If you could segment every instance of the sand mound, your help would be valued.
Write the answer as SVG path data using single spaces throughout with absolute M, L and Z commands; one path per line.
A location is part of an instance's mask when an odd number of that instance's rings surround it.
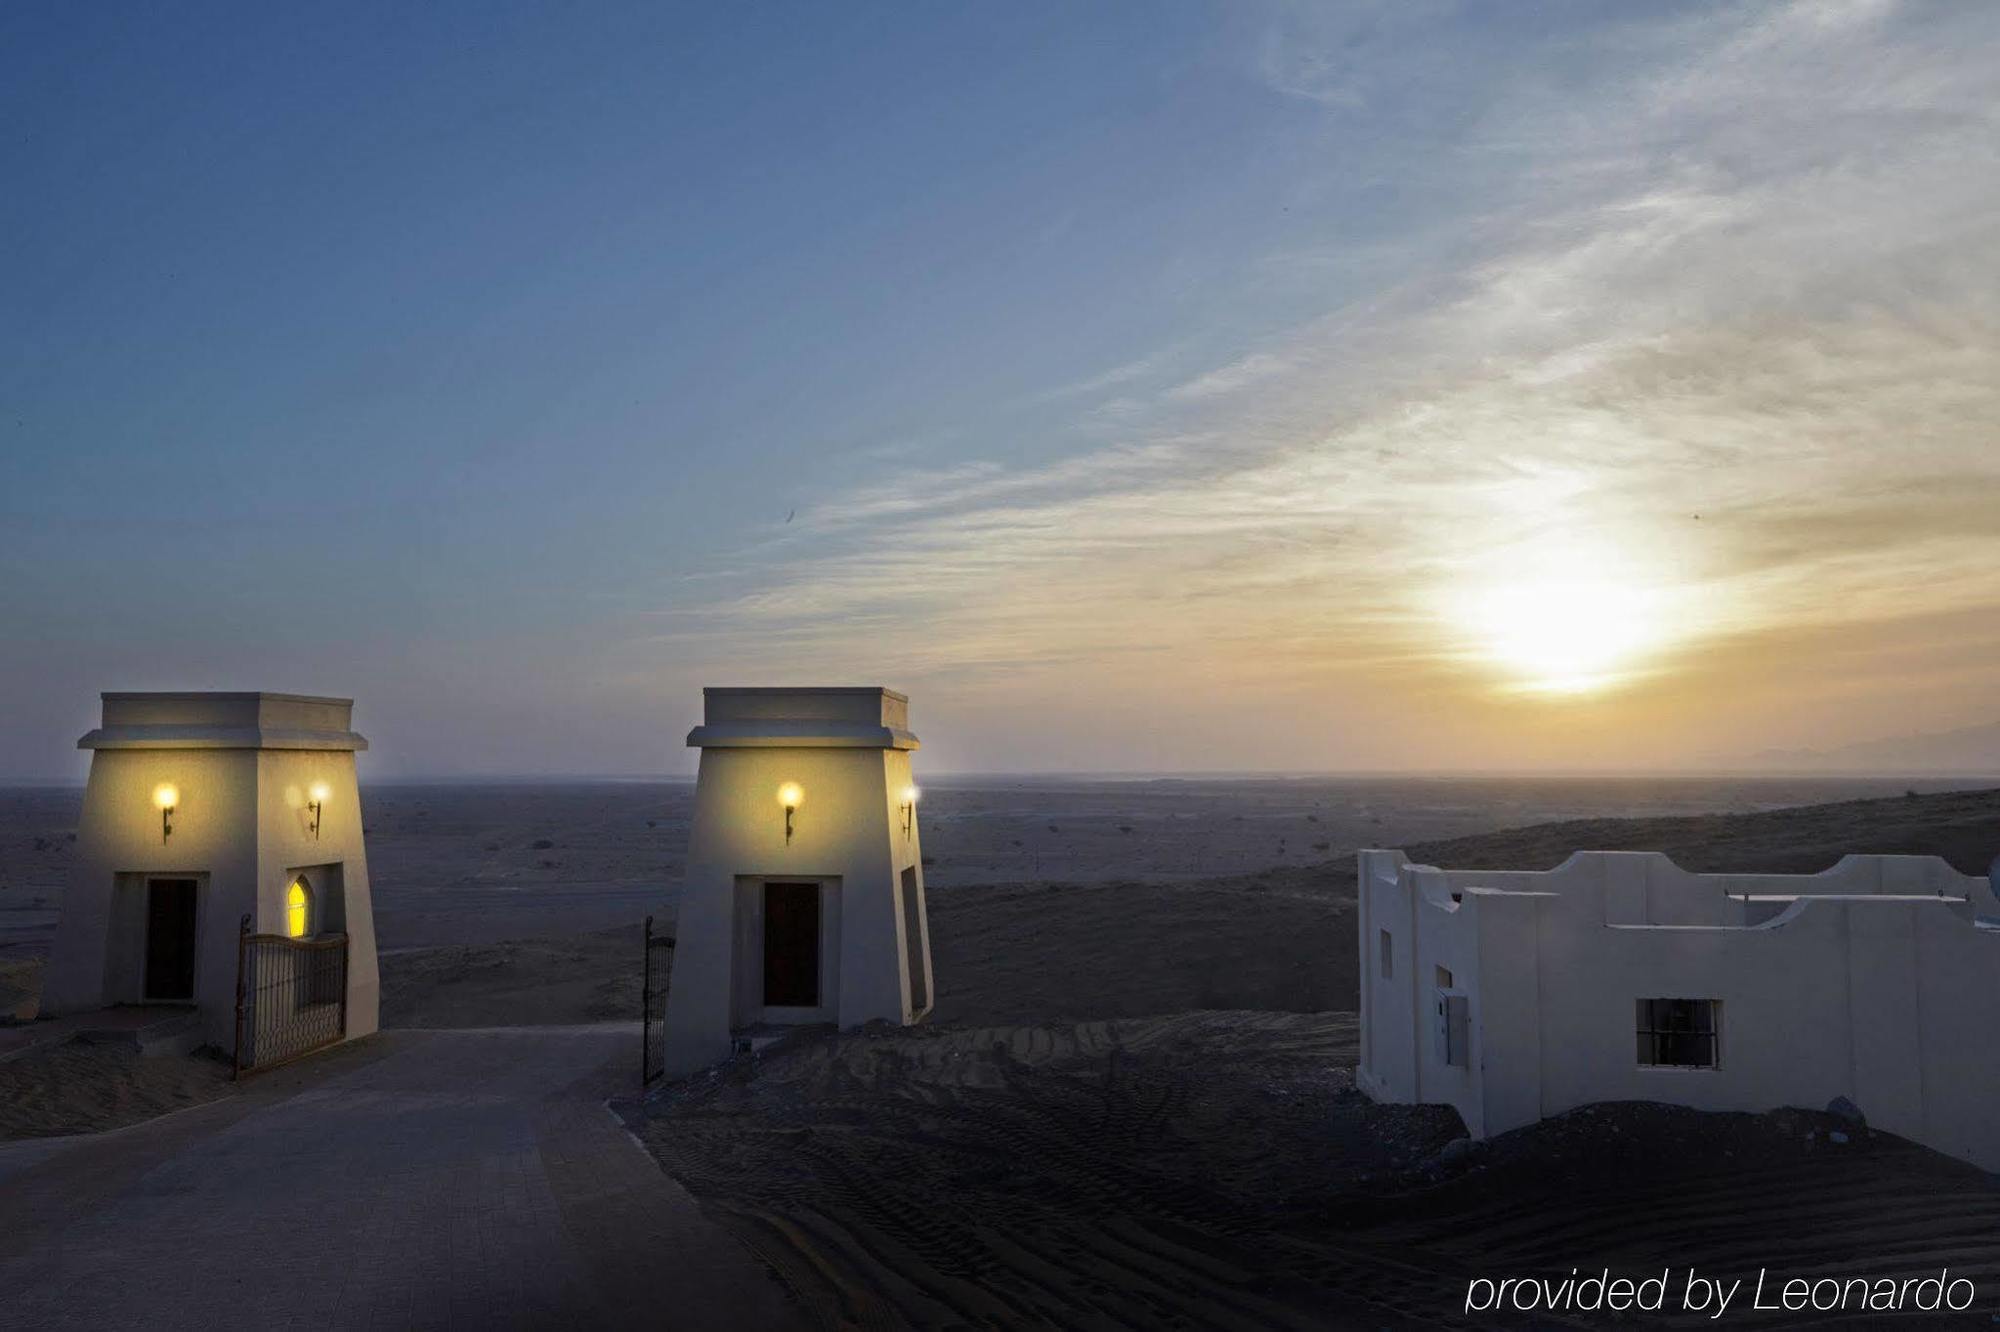
M 143 1057 L 130 1048 L 73 1042 L 31 1052 L 0 1064 L 0 1139 L 28 1138 L 100 1131 L 135 1123 L 232 1093 L 233 1086 L 227 1061 L 200 1055 L 185 1057 Z
M 1685 869 L 1701 872 L 1815 873 L 1830 867 L 1848 853 L 1939 855 L 1965 874 L 1983 875 L 2000 852 L 2000 789 L 1848 801 L 1748 813 L 1662 818 L 1617 818 L 1568 821 L 1434 842 L 1408 848 L 1412 859 L 1446 868 L 1549 869 L 1577 850 L 1605 849 L 1661 851 Z M 1349 863 L 1345 881 L 1351 893 L 1354 868 Z
M 33 1020 L 38 1011 L 45 962 L 40 956 L 10 959 L 0 958 L 0 1018 L 21 1021 Z
M 1182 1325 L 1242 1322 L 1270 1326 L 1323 1326 L 1331 1311 L 1358 1303 L 1336 1286 L 1369 1291 L 1382 1308 L 1409 1310 L 1435 1283 L 1406 1264 L 1292 1234 L 1292 1225 L 1342 1182 L 1389 1177 L 1428 1158 L 1460 1130 L 1454 1111 L 1432 1107 L 1376 1107 L 1352 1089 L 1352 1016 L 1208 1012 L 1170 1017 L 1054 1025 L 868 1031 L 800 1038 L 657 1096 L 644 1135 L 663 1163 L 788 1280 L 827 1325 Z
M 1902 1141 L 1807 1111 L 1712 1115 L 1646 1103 L 1590 1107 L 1471 1148 L 1442 1149 L 1463 1130 L 1449 1109 L 1373 1105 L 1352 1089 L 1352 1016 L 1214 1012 L 1074 1024 L 806 1034 L 654 1096 L 642 1133 L 662 1163 L 791 1284 L 824 1326 L 1469 1326 L 1457 1318 L 1470 1276 L 1565 1274 L 1574 1266 L 1650 1274 L 1668 1266 L 1719 1275 L 1924 1275 L 1945 1263 L 1987 1289 L 2000 1277 L 2000 1179 Z
M 1356 1207 L 1348 1199 L 1329 1204 L 1325 1220 L 1370 1243 L 1417 1249 L 1436 1260 L 1496 1275 L 1566 1274 L 1572 1267 L 1645 1275 L 1669 1268 L 1754 1282 L 1760 1267 L 1783 1279 L 1878 1275 L 1921 1278 L 1946 1265 L 1985 1292 L 2000 1278 L 2000 1178 L 1910 1143 L 1810 1111 L 1782 1110 L 1762 1115 L 1711 1114 L 1648 1102 L 1589 1106 L 1482 1144 L 1458 1165 L 1430 1172 L 1444 1180 Z M 1741 1307 L 1730 1310 L 1730 1323 L 1785 1321 Z M 1711 1323 L 1697 1313 L 1677 1320 L 1688 1326 Z

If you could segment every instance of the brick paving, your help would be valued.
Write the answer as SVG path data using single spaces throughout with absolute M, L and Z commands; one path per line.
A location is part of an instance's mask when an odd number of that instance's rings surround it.
M 390 1032 L 247 1083 L 247 1094 L 57 1148 L 45 1142 L 0 1145 L 0 1327 L 276 1328 L 797 1327 L 804 1319 L 780 1285 L 660 1170 L 602 1105 L 634 1079 L 636 1026 Z

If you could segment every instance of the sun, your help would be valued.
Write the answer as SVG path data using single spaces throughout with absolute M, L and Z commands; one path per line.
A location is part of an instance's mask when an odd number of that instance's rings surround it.
M 1520 689 L 1549 694 L 1580 694 L 1600 691 L 1626 679 L 1637 664 L 1666 637 L 1666 617 L 1657 595 L 1645 588 L 1602 577 L 1576 576 L 1531 579 L 1488 586 L 1469 598 L 1463 615 L 1478 655 L 1514 676 Z

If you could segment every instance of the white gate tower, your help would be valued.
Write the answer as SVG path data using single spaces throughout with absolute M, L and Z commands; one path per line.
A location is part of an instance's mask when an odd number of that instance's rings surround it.
M 907 728 L 907 698 L 881 687 L 706 688 L 704 721 L 686 741 L 702 751 L 666 1016 L 666 1072 L 677 1077 L 726 1058 L 739 1042 L 784 1025 L 828 1023 L 848 1028 L 875 1020 L 911 1024 L 930 1012 L 933 990 L 918 822 L 910 756 L 919 743 Z

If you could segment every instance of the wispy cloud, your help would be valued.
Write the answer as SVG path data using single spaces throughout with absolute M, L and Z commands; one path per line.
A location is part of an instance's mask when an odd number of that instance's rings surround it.
M 1231 395 L 1282 375 L 1295 367 L 1286 357 L 1260 351 L 1243 357 L 1238 360 L 1205 372 L 1168 390 L 1164 395 L 1169 401 L 1188 402 Z
M 1036 396 L 1033 400 L 1038 403 L 1048 403 L 1097 396 L 1115 388 L 1120 388 L 1159 372 L 1165 358 L 1158 356 L 1149 356 L 1124 363 L 1077 381 L 1059 386 Z
M 1408 289 L 1334 313 L 1276 344 L 1137 395 L 1164 367 L 1149 357 L 1076 382 L 1050 400 L 1118 391 L 1124 442 L 1029 470 L 977 465 L 879 478 L 800 516 L 801 547 L 746 591 L 705 605 L 688 631 L 807 653 L 830 676 L 853 670 L 1032 673 L 1090 664 L 1098 693 L 1241 685 L 1293 691 L 1339 680 L 1366 704 L 1431 689 L 1467 699 L 1485 687 L 1451 606 L 1482 583 L 1584 561 L 1670 598 L 1674 646 L 1662 669 L 1706 642 L 1798 644 L 1835 627 L 2000 604 L 2000 155 L 1990 55 L 2000 37 L 2000 10 L 1811 4 L 1735 10 L 1622 38 L 1645 56 L 1583 105 L 1552 103 L 1545 87 L 1503 90 L 1455 148 L 1522 156 L 1535 189 L 1480 213 L 1482 248 Z M 1424 15 L 1385 5 L 1316 38 L 1290 17 L 1261 54 L 1271 85 L 1343 113 L 1368 106 L 1379 57 L 1405 51 Z M 1518 717 L 1481 734 L 1490 761 L 1536 722 Z M 1827 663 L 1802 660 L 1790 688 L 1809 695 Z M 1385 727 L 1352 762 L 1399 756 Z M 1716 747 L 1689 727 L 1689 753 Z M 1744 686 L 1778 689 L 1761 667 Z

